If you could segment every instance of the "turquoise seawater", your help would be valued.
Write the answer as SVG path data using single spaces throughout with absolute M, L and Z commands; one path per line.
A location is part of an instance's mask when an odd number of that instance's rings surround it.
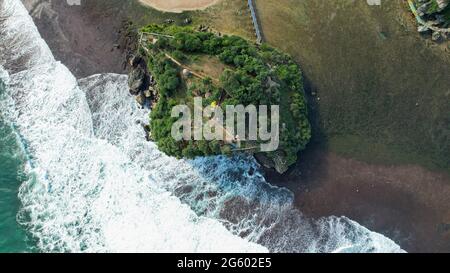
M 17 215 L 20 208 L 20 202 L 18 198 L 18 192 L 20 185 L 26 178 L 24 171 L 24 165 L 25 159 L 11 125 L 6 122 L 2 115 L 2 109 L 0 109 L 0 252 L 24 252 L 29 250 L 27 236 L 23 228 L 18 224 Z M 0 80 L 0 95 L 3 91 L 3 87 Z

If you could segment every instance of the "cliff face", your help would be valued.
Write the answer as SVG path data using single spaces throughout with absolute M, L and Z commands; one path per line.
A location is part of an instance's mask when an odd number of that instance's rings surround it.
M 263 153 L 258 153 L 254 155 L 257 161 L 263 166 L 268 169 L 274 169 L 277 173 L 282 174 L 283 174 L 288 171 L 290 165 L 286 160 L 283 154 L 279 152 L 277 152 L 271 157 L 269 157 Z

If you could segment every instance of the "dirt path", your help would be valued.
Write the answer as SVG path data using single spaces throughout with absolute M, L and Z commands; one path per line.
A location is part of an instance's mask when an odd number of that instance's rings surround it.
M 219 2 L 221 0 L 140 0 L 141 3 L 162 11 L 180 13 L 184 11 L 193 10 L 202 10 Z
M 213 82 L 220 83 L 219 79 L 213 78 L 201 73 L 196 71 L 192 68 L 184 64 L 177 60 L 169 54 L 165 52 L 163 52 L 166 57 L 171 61 L 182 69 L 185 70 L 189 71 L 190 74 L 198 78 L 203 80 L 209 77 Z M 151 54 L 148 49 L 144 46 L 142 41 L 143 37 L 143 35 L 160 36 L 166 37 L 169 38 L 174 38 L 173 36 L 155 33 L 149 33 L 143 32 L 141 35 L 139 42 L 141 48 L 145 50 L 149 55 Z

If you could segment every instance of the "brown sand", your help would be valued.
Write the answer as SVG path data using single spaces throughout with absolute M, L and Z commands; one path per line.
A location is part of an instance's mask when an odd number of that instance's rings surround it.
M 314 148 L 308 151 L 299 163 L 286 174 L 281 176 L 268 171 L 267 179 L 272 183 L 289 188 L 295 193 L 296 205 L 306 216 L 317 217 L 334 215 L 338 216 L 345 215 L 372 230 L 383 234 L 392 239 L 408 252 L 450 252 L 450 178 L 445 174 L 434 173 L 417 166 L 386 166 L 370 164 L 342 157 L 330 152 Z
M 140 0 L 140 2 L 144 4 L 152 7 L 159 10 L 167 12 L 172 12 L 179 13 L 184 11 L 193 10 L 202 10 L 217 3 L 220 0 Z
M 52 51 L 56 59 L 60 61 L 69 68 L 74 75 L 78 78 L 84 77 L 99 73 L 125 73 L 124 64 L 125 57 L 123 53 L 118 47 L 120 40 L 120 36 L 119 31 L 122 25 L 122 20 L 126 18 L 126 13 L 125 8 L 126 1 L 123 1 L 123 6 L 117 4 L 117 0 L 102 1 L 106 4 L 94 4 L 101 1 L 93 1 L 85 2 L 80 6 L 69 6 L 66 1 L 34 0 L 23 0 L 23 2 L 30 12 L 41 34 L 48 44 Z

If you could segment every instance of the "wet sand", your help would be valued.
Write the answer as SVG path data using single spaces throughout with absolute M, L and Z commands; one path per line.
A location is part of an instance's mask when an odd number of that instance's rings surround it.
M 369 164 L 352 159 L 342 157 L 319 148 L 311 148 L 296 165 L 286 174 L 281 176 L 270 171 L 266 171 L 266 177 L 271 183 L 288 188 L 294 192 L 297 207 L 306 215 L 312 217 L 318 217 L 335 215 L 348 217 L 376 232 L 382 233 L 392 239 L 408 252 L 450 252 L 450 178 L 446 175 L 428 171 L 418 166 L 386 166 Z
M 81 78 L 99 73 L 125 73 L 124 64 L 125 57 L 119 47 L 120 39 L 120 35 L 119 31 L 122 25 L 122 21 L 126 16 L 124 5 L 118 5 L 116 0 L 111 0 L 109 4 L 96 5 L 93 0 L 78 6 L 70 6 L 64 1 L 37 0 L 24 0 L 22 1 L 30 12 L 41 34 L 48 44 L 56 58 L 68 67 L 77 78 Z
M 450 179 L 447 175 L 431 172 L 417 166 L 388 166 L 369 164 L 343 157 L 311 145 L 303 157 L 287 174 L 281 176 L 267 171 L 267 179 L 272 183 L 290 188 L 296 194 L 296 203 L 300 210 L 309 216 L 316 217 L 335 215 L 344 215 L 359 222 L 372 230 L 384 234 L 393 239 L 408 251 L 424 252 L 450 252 Z M 123 53 L 114 46 L 118 42 L 121 20 L 126 17 L 123 1 L 113 1 L 100 5 L 90 4 L 79 7 L 69 6 L 63 1 L 53 1 L 49 15 L 44 12 L 39 13 L 37 7 L 33 8 L 35 20 L 41 33 L 48 43 L 57 58 L 67 65 L 78 78 L 97 73 L 108 72 L 123 73 Z M 22 2 L 37 2 L 28 0 Z

